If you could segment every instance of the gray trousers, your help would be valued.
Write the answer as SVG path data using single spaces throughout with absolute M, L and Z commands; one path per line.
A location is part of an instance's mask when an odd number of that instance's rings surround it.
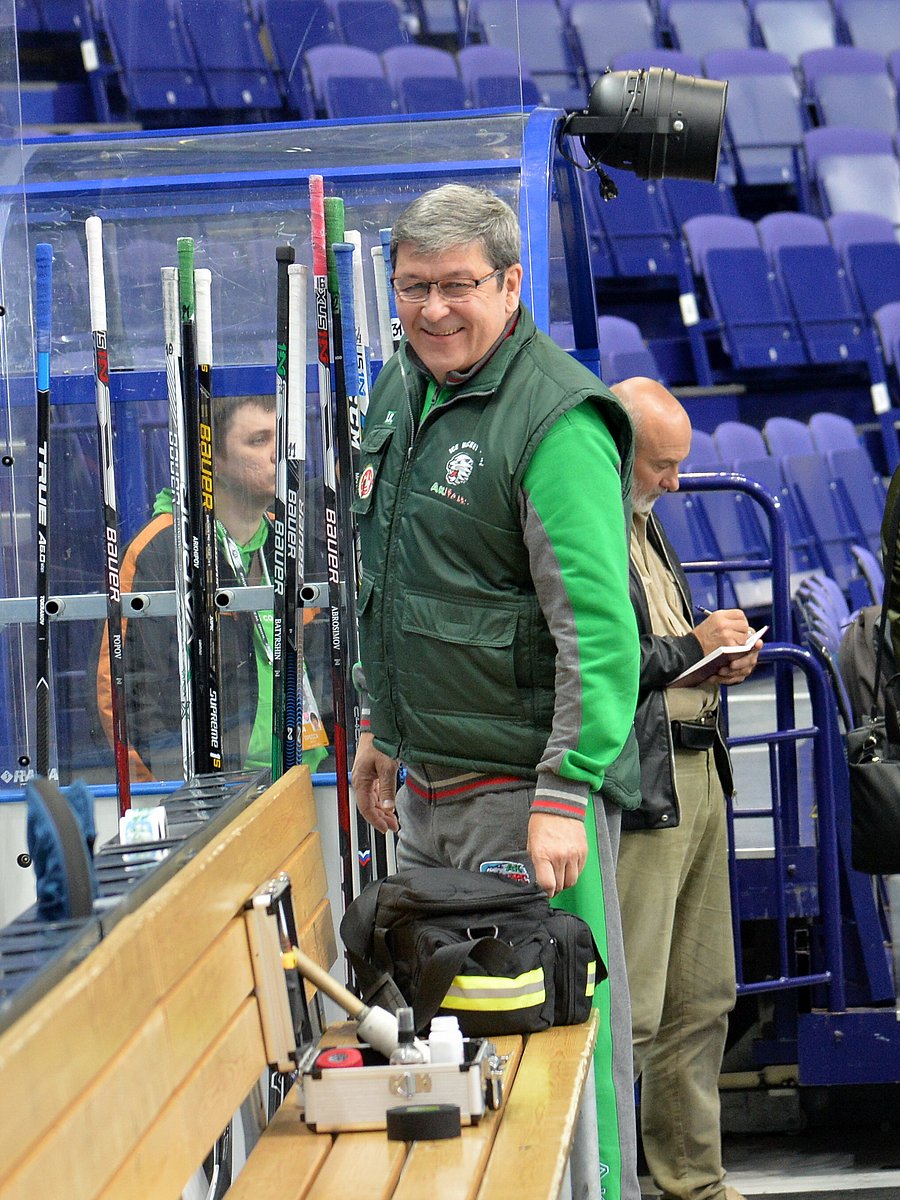
M 606 1078 L 597 1077 L 598 1116 L 603 1200 L 641 1200 L 636 1170 L 636 1143 L 630 1007 L 615 874 L 621 819 L 620 809 L 596 799 L 596 822 L 602 897 L 598 897 L 606 933 L 606 962 L 609 974 L 607 991 L 608 1004 L 601 1008 L 599 1041 L 605 1046 Z M 395 802 L 401 827 L 397 849 L 397 869 L 419 866 L 448 866 L 477 871 L 483 862 L 500 859 L 528 863 L 525 851 L 533 789 L 526 786 L 495 791 L 470 799 L 448 798 L 431 804 L 402 787 Z M 615 1145 L 604 1147 L 604 1133 L 608 1146 L 610 1132 L 615 1130 Z

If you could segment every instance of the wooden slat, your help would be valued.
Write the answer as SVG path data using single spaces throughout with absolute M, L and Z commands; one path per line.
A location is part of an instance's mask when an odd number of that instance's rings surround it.
M 171 988 L 218 936 L 256 887 L 274 874 L 285 857 L 285 848 L 300 843 L 312 830 L 316 817 L 308 768 L 294 768 L 235 818 L 212 847 L 205 848 L 141 908 L 121 921 L 87 959 L 0 1038 L 0 1075 L 4 1100 L 4 1120 L 0 1124 L 0 1179 L 6 1179 L 37 1143 L 70 1113 L 80 1096 L 90 1093 L 95 1077 L 124 1046 L 131 1046 L 157 999 Z
M 323 898 L 327 897 L 327 881 L 321 841 L 318 831 L 314 831 L 303 840 L 283 862 L 279 869 L 287 874 L 291 881 L 294 914 L 298 929 L 306 923 Z
M 249 999 L 182 1087 L 176 1091 L 157 1121 L 151 1126 L 105 1190 L 98 1195 L 100 1200 L 177 1200 L 184 1186 L 235 1112 L 234 1096 L 246 1097 L 257 1083 L 264 1054 L 258 1011 L 254 1000 Z
M 499 1111 L 486 1113 L 478 1124 L 463 1128 L 459 1139 L 417 1142 L 412 1145 L 404 1170 L 393 1195 L 393 1200 L 470 1200 L 477 1197 L 481 1180 L 503 1117 L 503 1110 L 523 1053 L 523 1039 L 519 1037 L 495 1038 L 498 1052 L 509 1056 L 504 1075 L 504 1099 Z M 506 1195 L 512 1194 L 512 1189 L 507 1189 Z
M 588 1074 L 596 1038 L 598 1014 L 594 1010 L 589 1020 L 581 1025 L 556 1027 L 528 1038 L 511 1093 L 502 1115 L 500 1126 L 479 1193 L 479 1200 L 494 1200 L 508 1191 L 511 1180 L 515 1180 L 515 1200 L 544 1200 L 558 1196 L 570 1150 L 580 1100 Z
M 317 1177 L 303 1200 L 390 1200 L 406 1158 L 407 1143 L 388 1141 L 383 1130 L 340 1135 L 336 1140 Z
M 54 1185 L 67 1200 L 91 1197 L 132 1153 L 145 1128 L 164 1111 L 172 1095 L 214 1043 L 253 990 L 253 980 L 243 922 L 236 918 L 190 973 L 148 1017 L 127 1045 L 118 1052 L 85 1092 L 76 1097 L 54 1127 L 48 1131 L 13 1176 L 0 1182 L 0 1197 L 49 1195 Z M 42 1183 L 49 1162 L 72 1164 L 65 1172 L 54 1173 L 58 1182 Z M 245 1092 L 227 1097 L 234 1110 L 241 1102 Z M 198 1150 L 198 1164 L 207 1147 Z
M 302 1121 L 297 1104 L 297 1092 L 295 1087 L 288 1095 L 256 1146 L 228 1195 L 228 1200 L 303 1200 L 331 1149 L 333 1140 L 327 1135 L 312 1133 Z

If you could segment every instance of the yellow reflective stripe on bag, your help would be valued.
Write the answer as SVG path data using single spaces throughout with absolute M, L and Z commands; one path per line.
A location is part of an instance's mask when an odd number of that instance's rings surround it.
M 508 1011 L 544 1005 L 546 998 L 543 969 L 537 968 L 524 973 L 515 978 L 467 975 L 455 977 L 441 1004 L 442 1009 Z
M 591 960 L 587 965 L 585 993 L 584 991 L 585 996 L 592 997 L 595 991 L 596 979 L 596 960 Z

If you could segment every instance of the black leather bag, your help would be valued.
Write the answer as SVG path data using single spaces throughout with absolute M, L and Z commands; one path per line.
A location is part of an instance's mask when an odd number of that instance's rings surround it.
M 872 874 L 891 874 L 900 872 L 900 746 L 890 741 L 884 717 L 876 717 L 848 733 L 846 741 L 850 784 L 851 830 L 851 861 L 854 869 Z
M 369 884 L 345 911 L 339 930 L 364 1001 L 391 1008 L 403 1002 L 413 1006 L 416 1029 L 421 1032 L 435 1014 L 456 1015 L 463 1033 L 469 1037 L 540 1031 L 553 1025 L 578 1024 L 589 1017 L 594 988 L 607 974 L 588 925 L 575 915 L 552 907 L 538 885 L 516 883 L 496 875 L 439 867 L 410 868 Z
M 887 544 L 889 549 L 881 611 L 871 713 L 867 720 L 846 734 L 851 816 L 851 862 L 854 869 L 871 874 L 891 874 L 900 872 L 900 723 L 898 719 L 897 692 L 900 675 L 894 675 L 883 687 L 883 712 L 879 712 L 879 690 L 886 651 L 885 640 L 890 636 L 888 623 L 889 593 L 896 560 L 900 513 L 899 505 L 891 520 Z

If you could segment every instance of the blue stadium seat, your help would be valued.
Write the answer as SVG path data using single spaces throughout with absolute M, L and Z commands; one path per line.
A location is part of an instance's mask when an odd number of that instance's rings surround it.
M 330 9 L 325 0 L 257 0 L 258 9 L 280 72 L 289 106 L 304 119 L 312 119 L 315 115 L 314 104 L 304 67 L 303 54 L 316 45 L 333 44 L 339 40 Z
M 691 180 L 668 179 L 657 181 L 657 189 L 672 219 L 674 230 L 680 230 L 686 220 L 694 216 L 708 214 L 739 215 L 732 188 L 722 179 L 723 171 L 720 163 L 719 177 L 716 184 Z
M 16 30 L 18 34 L 37 32 L 43 28 L 43 19 L 38 0 L 15 0 L 15 10 Z
M 774 416 L 767 419 L 762 430 L 769 454 L 778 459 L 794 455 L 803 455 L 815 453 L 816 449 L 808 424 L 791 417 L 781 416 Z
M 152 0 L 104 0 L 96 17 L 110 45 L 119 74 L 120 87 L 132 112 L 167 110 L 175 112 L 209 109 L 211 103 L 194 50 L 171 4 Z
M 396 111 L 397 103 L 384 71 L 380 56 L 375 52 L 359 47 L 340 45 L 324 45 L 311 48 L 304 56 L 317 106 L 324 116 L 331 118 L 348 118 L 389 114 Z
M 651 50 L 659 45 L 655 15 L 649 0 L 562 0 L 562 7 L 574 36 L 579 55 L 591 84 L 611 66 L 614 58 L 620 52 Z
M 730 470 L 734 470 L 734 463 L 740 459 L 764 457 L 769 451 L 761 431 L 756 427 L 740 421 L 729 420 L 719 423 L 713 432 L 713 437 L 721 460 Z
M 81 32 L 83 25 L 84 5 L 83 0 L 39 0 L 39 6 L 43 30 L 52 33 L 72 34 Z
M 335 25 L 343 41 L 348 45 L 361 47 L 379 53 L 389 48 L 410 40 L 410 32 L 406 22 L 404 10 L 393 0 L 329 0 L 334 15 Z
M 840 414 L 829 411 L 818 411 L 809 418 L 808 426 L 813 446 L 819 453 L 826 454 L 832 451 L 861 448 L 861 444 L 854 425 L 850 419 Z
M 538 87 L 525 66 L 521 68 L 517 55 L 507 47 L 473 44 L 460 49 L 457 55 L 459 72 L 472 106 L 476 108 L 529 107 L 542 103 Z
M 271 67 L 263 53 L 257 24 L 245 7 L 243 0 L 182 0 L 179 11 L 193 46 L 213 108 L 226 110 L 237 109 L 263 110 L 271 113 L 282 108 L 281 95 Z
M 616 53 L 612 59 L 611 66 L 612 70 L 636 70 L 657 67 L 669 69 L 679 73 L 702 77 L 703 71 L 701 60 L 697 55 L 680 50 L 663 48 L 635 49 Z
M 483 42 L 513 51 L 527 67 L 547 102 L 565 108 L 584 109 L 587 97 L 576 62 L 571 51 L 564 17 L 554 0 L 517 0 L 513 19 L 508 0 L 470 0 L 470 20 L 479 28 Z
M 857 300 L 847 283 L 844 269 L 823 222 L 808 214 L 787 212 L 769 214 L 756 222 L 759 236 L 780 281 L 799 325 L 810 361 L 816 363 L 865 363 L 875 368 L 875 346 Z
M 837 41 L 834 12 L 829 0 L 748 0 L 749 7 L 763 44 L 767 48 L 786 55 L 793 65 L 797 66 L 801 54 L 808 50 L 835 45 Z
M 701 504 L 699 494 L 679 491 L 675 493 L 665 493 L 656 500 L 654 510 L 682 563 L 719 561 L 724 557 Z M 699 607 L 714 610 L 723 606 L 719 601 L 715 573 L 690 571 L 687 575 L 693 601 Z M 724 580 L 724 605 L 732 607 L 737 604 L 728 576 Z
M 863 312 L 871 317 L 883 306 L 900 300 L 900 247 L 889 219 L 876 214 L 853 212 L 835 213 L 826 223 L 831 237 L 841 257 L 851 284 L 860 302 Z
M 629 172 L 609 168 L 607 173 L 618 189 L 618 198 L 608 202 L 601 200 L 597 186 L 592 186 L 589 199 L 592 207 L 592 216 L 604 231 L 611 252 L 615 274 L 624 277 L 648 277 L 677 276 L 683 267 L 678 232 L 655 181 L 641 180 Z
M 463 0 L 411 0 L 410 8 L 419 20 L 422 34 L 428 37 L 448 37 L 455 41 L 457 45 L 461 44 L 464 32 Z
M 702 58 L 712 51 L 747 48 L 753 44 L 750 17 L 743 0 L 662 0 L 663 18 L 676 45 L 693 53 Z
M 785 517 L 789 547 L 790 568 L 792 581 L 798 579 L 812 571 L 824 569 L 815 537 L 784 478 L 781 462 L 767 453 L 763 455 L 751 455 L 735 459 L 731 469 L 759 483 L 772 496 L 779 500 Z
M 837 582 L 844 592 L 848 594 L 851 580 L 859 575 L 856 559 L 850 547 L 863 541 L 861 529 L 851 525 L 836 492 L 836 488 L 824 470 L 822 457 L 816 452 L 786 455 L 780 460 L 785 480 L 814 535 L 821 560 L 828 575 Z
M 900 227 L 900 169 L 890 135 L 876 130 L 846 127 L 818 127 L 803 134 L 803 147 L 807 170 L 805 181 L 806 191 L 803 207 L 826 217 L 841 211 L 868 211 L 885 217 Z
M 759 48 L 749 48 L 730 51 L 714 51 L 704 57 L 704 67 L 707 77 L 728 80 L 728 99 L 726 109 L 726 129 L 729 148 L 741 183 L 747 185 L 793 184 L 797 181 L 795 157 L 805 126 L 801 93 L 789 60 L 782 54 Z
M 848 515 L 848 520 L 860 529 L 864 546 L 873 553 L 879 554 L 881 545 L 881 527 L 886 496 L 884 482 L 873 466 L 871 459 L 864 447 L 858 444 L 854 447 L 830 449 L 825 454 L 831 479 Z
M 434 47 L 406 44 L 387 49 L 381 55 L 385 73 L 397 99 L 400 111 L 410 113 L 457 111 L 466 107 L 465 88 L 459 76 L 456 61 L 452 54 Z
M 808 99 L 819 125 L 854 125 L 895 134 L 898 129 L 897 91 L 888 71 L 886 60 L 882 54 L 849 46 L 837 46 L 829 48 L 808 51 L 801 55 L 800 63 Z
M 612 315 L 603 315 L 598 318 L 598 334 L 601 362 L 601 377 L 609 385 L 634 376 L 641 376 L 661 380 L 659 369 L 652 351 L 646 343 L 638 325 L 630 320 Z
M 900 383 L 900 299 L 885 304 L 874 311 L 873 318 L 878 334 L 885 360 L 891 370 L 895 387 Z
M 883 53 L 900 45 L 900 6 L 893 4 L 885 4 L 883 0 L 833 0 L 835 9 L 843 25 L 850 43 L 854 46 Z
M 690 450 L 682 465 L 682 471 L 697 472 L 704 472 L 724 469 L 724 465 L 712 434 L 702 429 L 692 428 Z
M 713 215 L 690 218 L 683 227 L 694 270 L 704 284 L 710 309 L 723 350 L 738 370 L 804 365 L 808 360 L 796 322 L 790 313 L 786 297 L 770 268 L 753 223 L 742 218 Z

